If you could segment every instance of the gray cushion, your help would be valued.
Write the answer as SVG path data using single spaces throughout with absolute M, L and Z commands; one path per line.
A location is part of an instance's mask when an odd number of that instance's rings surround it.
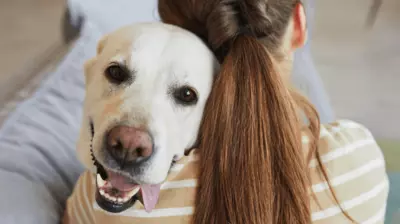
M 71 192 L 75 182 L 83 168 L 75 157 L 75 147 L 81 116 L 81 106 L 84 94 L 84 87 L 82 66 L 84 61 L 95 54 L 96 44 L 101 34 L 87 23 L 82 35 L 54 73 L 43 83 L 39 90 L 32 98 L 21 104 L 6 122 L 0 131 L 0 178 L 1 182 L 0 193 L 0 219 L 2 224 L 8 223 L 13 224 L 36 223 L 34 224 L 58 223 L 59 218 L 64 209 L 64 202 Z

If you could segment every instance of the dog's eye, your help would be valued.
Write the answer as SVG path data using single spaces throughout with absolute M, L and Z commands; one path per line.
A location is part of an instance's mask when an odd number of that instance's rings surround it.
M 128 70 L 124 67 L 120 65 L 116 64 L 112 64 L 106 69 L 105 74 L 108 80 L 113 83 L 116 84 L 120 84 L 130 79 L 130 74 Z
M 190 87 L 186 86 L 179 88 L 174 91 L 174 96 L 176 100 L 179 104 L 188 105 L 193 105 L 197 103 L 198 98 L 195 90 Z

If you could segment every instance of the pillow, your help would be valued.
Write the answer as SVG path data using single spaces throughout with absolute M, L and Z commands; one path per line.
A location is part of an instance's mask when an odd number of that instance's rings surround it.
M 133 22 L 140 22 L 159 21 L 159 17 L 157 9 L 158 0 L 115 0 L 111 1 L 107 0 L 68 0 L 67 2 L 71 15 L 71 22 L 76 25 L 79 21 L 80 17 L 96 25 L 97 29 L 104 33 L 110 32 L 118 28 L 132 23 Z
M 80 37 L 52 75 L 44 82 L 34 96 L 17 107 L 16 111 L 5 121 L 4 125 L 0 130 L 0 177 L 1 181 L 0 196 L 0 216 L 3 223 L 18 224 L 31 223 L 59 223 L 60 215 L 64 210 L 64 204 L 83 168 L 75 156 L 75 147 L 81 120 L 81 109 L 83 101 L 84 93 L 83 62 L 95 55 L 97 42 L 102 34 L 89 23 L 86 23 Z

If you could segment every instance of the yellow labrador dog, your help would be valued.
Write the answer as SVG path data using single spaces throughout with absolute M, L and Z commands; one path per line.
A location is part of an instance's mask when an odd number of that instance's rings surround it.
M 186 150 L 191 148 L 195 143 L 205 104 L 211 89 L 214 74 L 218 68 L 218 64 L 211 51 L 197 36 L 181 28 L 160 23 L 142 23 L 122 28 L 102 38 L 98 45 L 97 55 L 85 64 L 86 92 L 83 119 L 77 149 L 79 158 L 86 168 L 97 174 L 95 198 L 98 205 L 107 212 L 118 213 L 132 206 L 139 196 L 147 211 L 152 210 L 156 203 L 161 184 L 166 178 L 175 161 L 181 158 Z

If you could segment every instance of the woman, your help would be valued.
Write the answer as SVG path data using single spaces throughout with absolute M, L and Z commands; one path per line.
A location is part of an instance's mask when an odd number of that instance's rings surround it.
M 306 38 L 306 19 L 300 0 L 248 0 L 244 1 L 226 0 L 191 1 L 159 0 L 159 15 L 164 22 L 180 26 L 198 35 L 207 43 L 221 63 L 221 70 L 214 83 L 204 117 L 199 149 L 200 161 L 197 195 L 194 205 L 193 223 L 347 223 L 383 223 L 388 188 L 383 157 L 370 132 L 362 126 L 350 121 L 339 121 L 320 127 L 318 115 L 310 103 L 288 85 L 293 51 L 304 45 Z M 309 122 L 301 122 L 304 114 Z M 313 192 L 309 194 L 310 186 Z

